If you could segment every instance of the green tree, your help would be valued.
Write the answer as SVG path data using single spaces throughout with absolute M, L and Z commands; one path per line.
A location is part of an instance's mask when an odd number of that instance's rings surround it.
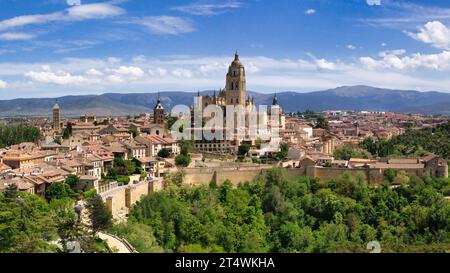
M 4 196 L 4 197 L 8 199 L 13 200 L 18 197 L 19 193 L 19 191 L 17 185 L 14 183 L 10 184 L 9 184 L 5 191 Z
M 74 175 L 69 175 L 65 180 L 65 184 L 66 184 L 70 186 L 72 190 L 76 190 L 80 183 L 80 178 L 78 176 Z
M 284 143 L 280 144 L 280 152 L 277 153 L 277 158 L 278 160 L 282 160 L 288 157 L 289 145 L 287 143 Z
M 4 193 L 0 193 L 0 252 L 19 253 L 28 253 L 51 252 L 55 250 L 54 246 L 50 242 L 56 238 L 56 232 L 55 223 L 51 216 L 49 207 L 47 203 L 36 195 L 25 193 L 21 193 L 17 198 L 13 199 L 5 197 Z
M 112 226 L 112 216 L 110 212 L 104 203 L 100 195 L 96 194 L 86 200 L 86 206 L 91 224 L 91 227 L 93 234 L 96 234 L 98 231 L 105 230 Z
M 34 127 L 26 125 L 27 124 L 12 124 L 6 125 L 0 124 L 0 148 L 2 148 L 24 142 L 32 142 L 37 143 L 40 138 L 40 132 L 39 128 Z
M 324 117 L 320 115 L 320 116 L 317 117 L 315 128 L 318 128 L 328 130 L 329 128 L 328 120 Z
M 365 151 L 360 149 L 351 143 L 347 143 L 341 147 L 336 149 L 333 153 L 333 157 L 338 160 L 348 160 L 351 158 L 365 158 L 365 159 L 369 158 L 369 155 Z
M 114 226 L 111 230 L 111 232 L 126 240 L 135 247 L 138 252 L 143 253 L 160 253 L 165 250 L 159 246 L 153 234 L 154 233 L 151 227 L 141 223 L 129 222 L 127 223 L 122 223 Z
M 245 156 L 249 151 L 250 150 L 250 146 L 247 144 L 243 144 L 239 146 L 238 151 L 238 155 L 243 156 Z
M 159 157 L 166 158 L 170 157 L 170 151 L 167 149 L 164 148 L 160 150 L 157 155 Z
M 393 183 L 396 175 L 394 170 L 393 170 L 390 168 L 389 168 L 384 171 L 384 175 L 389 183 Z
M 64 183 L 54 182 L 46 189 L 45 194 L 46 199 L 50 202 L 51 201 L 55 199 L 57 199 L 70 198 L 74 196 L 74 193 L 70 186 Z
M 191 157 L 188 153 L 188 155 L 179 154 L 181 155 L 176 156 L 175 158 L 175 162 L 177 166 L 186 167 L 191 163 Z
M 70 138 L 70 134 L 68 129 L 66 127 L 63 131 L 63 139 L 69 139 Z
M 132 135 L 134 139 L 138 134 L 137 128 L 133 128 L 135 127 L 131 128 L 130 129 L 129 131 Z
M 76 241 L 84 234 L 82 228 L 78 223 L 78 219 L 74 209 L 74 201 L 68 197 L 63 199 L 53 199 L 50 203 L 50 207 L 52 215 L 55 220 L 56 227 L 58 236 L 60 240 L 59 241 L 62 246 L 62 252 L 70 252 L 74 250 L 68 247 L 68 243 L 72 241 Z

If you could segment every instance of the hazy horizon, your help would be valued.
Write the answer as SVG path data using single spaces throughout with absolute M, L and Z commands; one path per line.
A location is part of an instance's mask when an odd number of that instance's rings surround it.
M 191 90 L 186 91 L 178 90 L 167 90 L 153 91 L 131 92 L 107 92 L 97 93 L 75 94 L 66 94 L 58 96 L 38 96 L 7 98 L 0 98 L 0 100 L 5 100 L 28 99 L 55 99 L 64 97 L 85 96 L 99 96 L 107 94 L 121 94 L 125 95 L 136 94 L 153 94 L 162 93 L 160 94 L 169 93 L 190 93 L 195 94 L 198 92 L 209 92 L 218 91 L 218 89 L 207 89 L 203 90 Z M 386 88 L 377 86 L 359 85 L 345 85 L 341 86 L 338 86 L 334 88 L 325 89 L 321 90 L 301 91 L 290 90 L 272 91 L 268 91 L 264 92 L 252 90 L 246 90 L 250 92 L 270 95 L 275 94 L 279 94 L 292 92 L 293 93 L 310 93 L 319 92 L 337 89 L 341 88 L 354 87 L 362 86 L 371 88 L 388 90 L 392 90 L 404 92 L 412 91 L 424 93 L 431 92 L 446 93 L 450 93 L 450 91 L 429 90 L 419 91 L 421 90 L 403 89 L 398 89 Z

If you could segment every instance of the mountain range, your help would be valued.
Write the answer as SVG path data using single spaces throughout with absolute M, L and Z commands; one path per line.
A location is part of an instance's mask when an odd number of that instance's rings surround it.
M 450 115 L 450 93 L 434 92 L 422 92 L 410 90 L 394 90 L 360 85 L 358 86 L 345 86 L 327 90 L 302 93 L 289 91 L 277 93 L 278 101 L 285 112 L 294 112 L 308 110 L 318 111 L 329 110 L 353 110 L 386 111 L 410 113 L 435 114 Z M 174 105 L 183 104 L 189 106 L 193 104 L 196 93 L 176 91 L 159 93 L 129 93 L 125 94 L 113 93 L 108 93 L 97 95 L 66 96 L 57 98 L 27 98 L 8 100 L 0 100 L 0 117 L 25 116 L 49 116 L 56 100 L 60 106 L 62 115 L 67 117 L 85 115 L 112 116 L 129 115 L 147 112 L 151 112 L 159 96 L 165 108 L 170 110 Z M 255 98 L 257 105 L 271 105 L 274 94 L 261 93 L 249 91 L 248 95 Z M 201 91 L 201 95 L 211 95 L 214 91 Z

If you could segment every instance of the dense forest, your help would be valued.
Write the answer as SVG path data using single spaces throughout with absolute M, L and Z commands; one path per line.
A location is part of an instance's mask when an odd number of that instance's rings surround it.
M 376 141 L 370 137 L 366 139 L 358 146 L 349 143 L 335 150 L 333 156 L 337 159 L 342 159 L 347 160 L 353 157 L 365 158 L 396 157 L 418 157 L 433 154 L 438 155 L 446 159 L 450 159 L 450 123 L 440 125 L 435 128 L 427 128 L 415 130 L 409 129 L 402 135 L 396 136 L 389 140 L 383 139 Z
M 429 152 L 438 155 L 442 156 L 443 158 L 450 159 L 450 123 L 446 123 L 448 124 L 441 125 L 435 128 L 429 128 L 417 130 L 408 130 L 403 134 L 393 138 L 389 143 L 393 146 L 393 151 L 405 155 L 417 154 L 418 153 L 423 153 L 423 151 Z
M 164 191 L 151 194 L 144 198 L 131 209 L 128 222 L 113 227 L 112 232 L 124 237 L 141 252 L 344 252 L 367 252 L 366 243 L 376 240 L 380 242 L 383 252 L 444 252 L 450 250 L 450 203 L 443 197 L 450 194 L 450 179 L 437 179 L 429 177 L 408 176 L 404 173 L 399 173 L 396 178 L 403 183 L 398 187 L 391 187 L 389 182 L 379 187 L 368 186 L 363 174 L 353 177 L 347 174 L 330 181 L 321 181 L 305 177 L 289 180 L 284 174 L 283 169 L 275 168 L 258 177 L 251 183 L 243 183 L 235 188 L 228 182 L 220 186 L 212 185 L 194 188 L 181 186 L 182 172 L 171 177 Z
M 4 125 L 0 124 L 0 148 L 2 148 L 24 142 L 37 142 L 40 137 L 40 130 L 35 127 L 31 127 L 24 124 Z

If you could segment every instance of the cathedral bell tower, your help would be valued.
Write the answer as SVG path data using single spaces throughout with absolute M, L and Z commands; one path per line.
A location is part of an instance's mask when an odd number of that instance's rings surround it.
M 157 124 L 161 125 L 164 124 L 165 112 L 163 105 L 162 105 L 160 97 L 158 92 L 158 99 L 156 104 L 154 108 L 154 123 Z
M 54 104 L 52 111 L 53 115 L 53 128 L 55 133 L 60 133 L 61 128 L 60 113 L 60 108 L 56 100 L 55 106 Z
M 244 66 L 240 62 L 238 53 L 236 51 L 234 60 L 229 67 L 228 72 L 226 76 L 226 105 L 243 105 L 245 108 L 246 102 L 246 85 L 245 70 Z

